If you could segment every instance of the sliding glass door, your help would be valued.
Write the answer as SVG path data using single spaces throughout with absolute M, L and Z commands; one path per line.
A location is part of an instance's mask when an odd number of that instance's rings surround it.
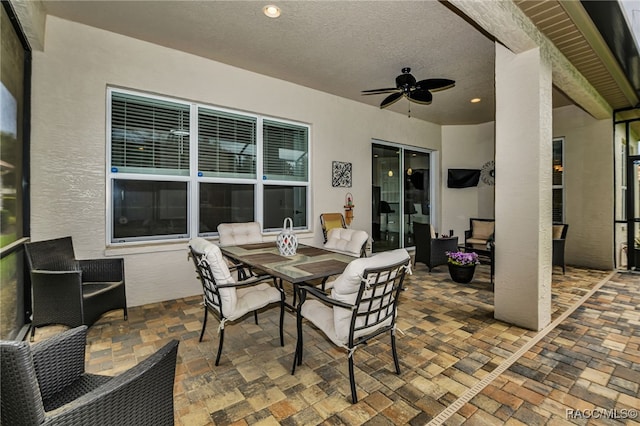
M 621 269 L 640 270 L 640 108 L 629 109 L 616 111 L 614 115 L 615 181 L 615 254 L 616 266 Z
M 404 165 L 403 169 L 404 181 L 403 189 L 404 237 L 404 246 L 407 247 L 415 245 L 412 224 L 416 222 L 426 223 L 430 223 L 430 194 L 429 190 L 430 182 L 430 154 L 425 152 L 420 152 L 404 149 Z
M 430 155 L 429 151 L 422 151 L 393 144 L 372 143 L 372 221 L 373 253 L 403 247 L 414 246 L 413 224 L 417 222 L 430 223 L 430 184 L 431 178 Z
M 400 222 L 401 212 L 400 207 L 401 195 L 400 150 L 396 147 L 373 144 L 372 151 L 372 223 L 373 251 L 376 252 L 388 250 L 400 247 Z

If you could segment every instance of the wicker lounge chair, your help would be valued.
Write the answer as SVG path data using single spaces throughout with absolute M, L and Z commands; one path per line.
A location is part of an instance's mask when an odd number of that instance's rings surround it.
M 75 257 L 71 236 L 57 239 L 35 242 L 24 244 L 27 257 L 32 287 L 33 313 L 31 335 L 32 341 L 36 327 L 52 324 L 62 324 L 73 328 L 84 324 L 90 326 L 106 312 L 117 309 L 124 309 L 124 319 L 127 320 L 127 309 L 124 273 L 124 262 L 122 258 L 113 258 L 78 260 Z
M 562 267 L 563 275 L 566 271 L 565 256 L 565 252 L 566 238 L 568 230 L 569 225 L 561 223 L 554 223 L 553 226 L 552 254 L 552 266 L 558 266 Z
M 29 425 L 105 425 L 174 426 L 173 392 L 178 341 L 173 340 L 149 357 L 120 375 L 112 377 L 85 373 L 86 326 L 81 326 L 61 333 L 42 342 L 31 345 L 22 341 L 0 341 L 1 385 L 1 424 L 14 426 Z

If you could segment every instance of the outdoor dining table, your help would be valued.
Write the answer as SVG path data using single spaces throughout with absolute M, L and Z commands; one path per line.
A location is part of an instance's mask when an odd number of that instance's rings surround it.
M 294 287 L 294 305 L 286 304 L 289 308 L 294 309 L 297 296 L 297 286 L 315 280 L 322 280 L 334 275 L 341 274 L 349 263 L 353 261 L 356 257 L 316 247 L 304 245 L 299 245 L 295 255 L 285 256 L 280 254 L 275 242 L 260 243 L 232 246 L 221 246 L 220 248 L 223 254 L 236 262 L 244 264 L 254 270 L 263 271 L 277 279 L 280 287 L 286 282 L 291 283 Z

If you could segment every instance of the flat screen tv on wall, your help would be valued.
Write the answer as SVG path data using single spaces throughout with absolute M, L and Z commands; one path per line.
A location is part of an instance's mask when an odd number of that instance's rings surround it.
M 448 169 L 448 173 L 447 186 L 450 188 L 461 188 L 474 187 L 478 185 L 480 177 L 480 169 Z

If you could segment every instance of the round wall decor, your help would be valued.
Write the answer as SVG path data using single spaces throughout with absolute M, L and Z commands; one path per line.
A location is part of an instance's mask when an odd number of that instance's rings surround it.
M 492 160 L 487 162 L 482 166 L 481 171 L 481 178 L 482 182 L 488 185 L 493 186 L 495 183 L 495 162 Z

